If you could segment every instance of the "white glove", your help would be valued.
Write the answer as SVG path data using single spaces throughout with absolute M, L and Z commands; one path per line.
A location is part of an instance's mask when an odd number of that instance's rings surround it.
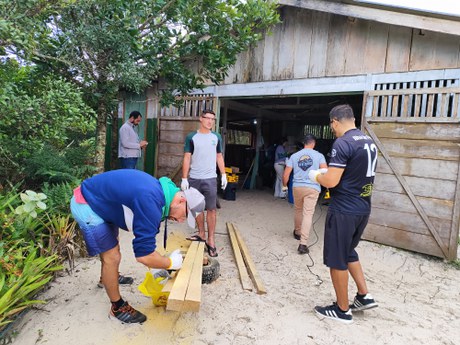
M 286 186 L 282 186 L 281 190 L 283 191 L 281 192 L 287 192 L 288 191 L 288 187 Z
M 228 183 L 227 180 L 226 174 L 224 173 L 225 174 L 221 174 L 221 187 L 224 191 L 225 190 Z
M 328 170 L 327 168 L 320 168 L 318 171 L 322 174 L 326 174 Z
M 180 252 L 180 249 L 176 249 L 176 250 L 172 252 L 169 256 L 169 258 L 171 262 L 170 266 L 166 269 L 171 270 L 177 270 L 181 268 L 182 266 L 183 260 L 182 256 Z
M 310 180 L 316 183 L 318 183 L 317 178 L 321 173 L 319 170 L 313 170 L 313 169 L 309 171 L 308 176 Z
M 181 190 L 185 191 L 183 190 L 189 189 L 189 183 L 187 178 L 182 178 L 181 185 Z

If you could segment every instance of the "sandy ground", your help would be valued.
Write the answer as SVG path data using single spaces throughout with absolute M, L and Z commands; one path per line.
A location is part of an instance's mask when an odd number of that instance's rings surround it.
M 146 269 L 135 261 L 131 249 L 131 234 L 123 232 L 121 237 L 123 256 L 121 272 L 135 276 L 135 285 L 122 287 L 122 295 L 134 306 L 147 315 L 148 319 L 143 325 L 125 325 L 107 318 L 109 306 L 104 290 L 96 287 L 100 266 L 97 258 L 79 258 L 74 274 L 59 277 L 41 297 L 49 302 L 27 313 L 13 328 L 15 335 L 13 344 L 29 345 L 44 344 L 89 345 L 94 344 L 129 345 L 146 344 L 265 344 L 460 344 L 460 272 L 441 260 L 363 241 L 358 248 L 370 290 L 379 304 L 379 308 L 354 314 L 354 324 L 346 325 L 330 320 L 319 320 L 313 311 L 313 306 L 328 304 L 335 298 L 328 270 L 322 263 L 322 238 L 326 206 L 318 206 L 314 217 L 316 234 L 311 234 L 311 257 L 297 254 L 297 241 L 292 238 L 293 208 L 287 201 L 273 199 L 270 191 L 237 191 L 237 201 L 221 201 L 222 207 L 218 212 L 217 243 L 222 274 L 214 283 L 202 285 L 202 309 L 198 313 L 166 311 L 163 307 L 154 307 L 150 299 L 138 292 L 137 286 L 143 279 Z M 225 225 L 228 221 L 237 226 L 248 247 L 268 293 L 262 296 L 242 289 Z M 189 243 L 183 239 L 192 233 L 184 224 L 173 224 L 169 226 L 171 232 L 169 246 L 181 246 L 184 250 Z M 350 300 L 357 291 L 350 281 Z M 158 242 L 162 242 L 162 235 L 158 235 Z

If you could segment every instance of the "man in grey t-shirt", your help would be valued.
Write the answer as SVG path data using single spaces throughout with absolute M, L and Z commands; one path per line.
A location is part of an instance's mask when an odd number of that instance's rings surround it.
M 311 181 L 308 176 L 309 171 L 313 169 L 319 169 L 323 172 L 327 171 L 327 165 L 324 155 L 314 149 L 316 142 L 315 136 L 311 134 L 307 134 L 303 140 L 304 148 L 301 150 L 291 155 L 287 162 L 283 177 L 283 190 L 287 190 L 287 186 L 291 172 L 293 171 L 293 190 L 295 214 L 294 221 L 294 237 L 300 241 L 298 249 L 299 254 L 305 254 L 309 253 L 307 243 L 312 223 L 312 221 L 318 197 L 322 189 L 319 184 Z
M 224 190 L 227 185 L 227 181 L 225 171 L 225 166 L 222 151 L 222 140 L 220 135 L 212 130 L 215 124 L 216 116 L 212 110 L 204 110 L 200 117 L 200 126 L 199 130 L 188 134 L 185 140 L 184 150 L 183 171 L 181 186 L 182 191 L 191 187 L 195 188 L 205 196 L 206 210 L 206 220 L 208 231 L 208 236 L 206 241 L 205 230 L 205 218 L 203 213 L 196 217 L 196 221 L 198 228 L 198 234 L 187 238 L 193 241 L 205 241 L 209 256 L 214 257 L 218 256 L 215 241 L 215 237 L 217 198 L 216 163 L 221 173 L 221 186 Z

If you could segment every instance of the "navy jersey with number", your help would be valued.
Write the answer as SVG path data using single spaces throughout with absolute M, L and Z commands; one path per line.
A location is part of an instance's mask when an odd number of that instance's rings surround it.
M 342 137 L 336 139 L 332 147 L 331 156 L 329 167 L 340 168 L 344 169 L 342 177 L 338 185 L 330 190 L 331 194 L 331 201 L 330 208 L 347 214 L 360 215 L 369 215 L 371 206 L 371 196 L 373 188 L 374 179 L 377 160 L 377 147 L 371 138 L 357 129 L 348 130 Z

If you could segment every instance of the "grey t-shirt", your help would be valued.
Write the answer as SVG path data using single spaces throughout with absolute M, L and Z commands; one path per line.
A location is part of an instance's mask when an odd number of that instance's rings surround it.
M 220 135 L 212 131 L 210 133 L 204 134 L 197 131 L 188 134 L 185 140 L 184 151 L 192 154 L 191 159 L 190 174 L 189 172 L 190 178 L 199 179 L 217 178 L 216 167 L 216 154 L 222 152 L 222 140 Z

